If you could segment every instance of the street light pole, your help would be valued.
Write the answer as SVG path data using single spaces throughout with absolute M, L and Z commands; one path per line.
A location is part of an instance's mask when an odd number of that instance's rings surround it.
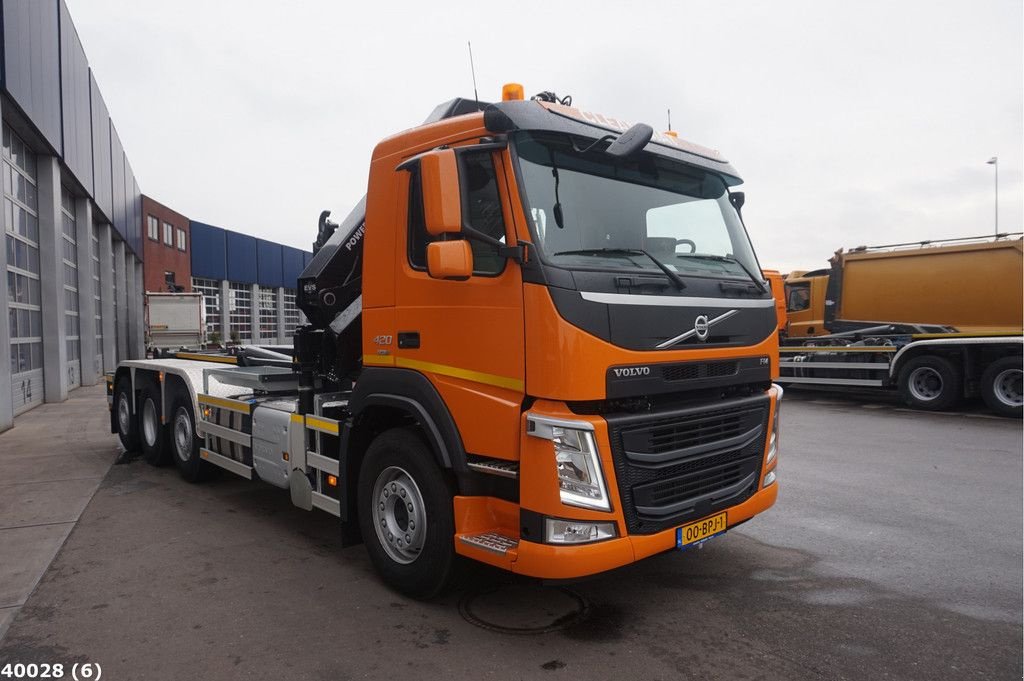
M 994 166 L 995 199 L 995 211 L 994 215 L 995 233 L 998 237 L 999 232 L 998 229 L 998 157 L 994 156 L 986 163 Z

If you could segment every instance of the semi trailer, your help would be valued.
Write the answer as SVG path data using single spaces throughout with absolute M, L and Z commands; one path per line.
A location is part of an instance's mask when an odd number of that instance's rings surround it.
M 719 153 L 653 129 L 582 110 L 548 92 L 527 100 L 515 85 L 506 87 L 498 104 L 458 98 L 438 106 L 424 124 L 380 141 L 373 153 L 366 196 L 339 225 L 322 213 L 312 259 L 299 278 L 297 303 L 310 323 L 296 330 L 292 355 L 242 347 L 233 355 L 180 353 L 177 357 L 122 362 L 108 379 L 112 433 L 155 466 L 173 462 L 186 480 L 200 481 L 219 469 L 285 489 L 296 506 L 338 516 L 342 546 L 363 542 L 377 571 L 396 591 L 427 598 L 445 587 L 462 557 L 537 578 L 570 579 L 606 571 L 668 550 L 692 548 L 749 520 L 776 502 L 780 389 L 776 304 L 742 223 L 738 173 Z
M 991 410 L 1006 417 L 1022 415 L 1022 362 L 1024 301 L 1022 297 L 1022 241 L 1018 233 L 993 236 L 838 250 L 826 269 L 791 273 L 785 280 L 787 319 L 783 334 L 779 382 L 840 389 L 897 390 L 906 404 L 916 409 L 945 410 L 955 406 L 962 398 L 980 395 Z

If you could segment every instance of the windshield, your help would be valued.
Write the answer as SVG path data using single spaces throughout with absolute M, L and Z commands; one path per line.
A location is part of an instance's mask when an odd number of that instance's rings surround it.
M 547 263 L 577 269 L 607 269 L 660 270 L 656 260 L 683 276 L 749 278 L 743 268 L 759 274 L 760 270 L 741 221 L 729 199 L 725 183 L 718 175 L 646 154 L 637 163 L 613 164 L 599 152 L 582 154 L 574 150 L 569 136 L 519 133 L 516 142 L 528 216 L 533 222 L 536 241 Z

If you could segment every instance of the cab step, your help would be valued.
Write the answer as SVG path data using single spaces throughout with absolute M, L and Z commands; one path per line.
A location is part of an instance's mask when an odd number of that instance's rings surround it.
M 519 475 L 519 462 L 497 459 L 487 459 L 481 458 L 467 462 L 467 466 L 471 469 L 483 473 L 490 474 L 513 479 L 517 479 Z
M 459 538 L 463 543 L 496 553 L 503 555 L 518 547 L 518 540 L 512 538 L 492 531 L 482 533 L 473 535 L 460 535 Z

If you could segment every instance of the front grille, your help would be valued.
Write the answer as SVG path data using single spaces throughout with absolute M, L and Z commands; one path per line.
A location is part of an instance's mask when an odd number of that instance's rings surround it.
M 696 519 L 746 500 L 757 490 L 766 434 L 769 402 L 765 395 L 729 400 L 714 407 L 685 408 L 659 414 L 608 415 L 607 419 L 621 502 L 629 531 L 638 534 L 650 534 Z
M 713 362 L 691 362 L 662 366 L 662 376 L 665 381 L 680 381 L 731 376 L 737 374 L 739 365 L 738 361 L 717 361 Z

